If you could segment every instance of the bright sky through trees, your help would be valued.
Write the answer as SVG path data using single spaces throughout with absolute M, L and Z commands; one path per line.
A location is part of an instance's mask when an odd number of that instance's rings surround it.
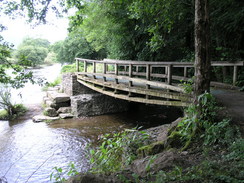
M 10 19 L 6 16 L 1 16 L 1 23 L 8 28 L 4 32 L 3 30 L 2 35 L 7 42 L 13 43 L 16 47 L 20 44 L 24 37 L 28 37 L 27 36 L 35 38 L 41 38 L 46 39 L 53 43 L 60 40 L 64 40 L 68 33 L 67 31 L 68 25 L 68 19 L 67 17 L 59 18 L 55 17 L 57 16 L 50 14 L 47 19 L 47 24 L 43 25 L 44 24 L 34 26 L 27 23 L 25 19 L 23 17 L 19 17 L 13 20 Z

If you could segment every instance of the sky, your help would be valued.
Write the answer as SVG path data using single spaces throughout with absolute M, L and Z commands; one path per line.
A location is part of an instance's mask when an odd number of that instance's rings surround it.
M 6 15 L 5 17 L 1 16 L 1 23 L 8 28 L 0 34 L 4 37 L 4 39 L 7 41 L 14 44 L 15 48 L 22 42 L 23 38 L 27 37 L 38 38 L 43 38 L 48 40 L 52 43 L 53 43 L 60 40 L 64 40 L 68 33 L 67 29 L 68 27 L 68 18 L 66 17 L 62 18 L 58 18 L 54 15 L 52 15 L 47 18 L 48 23 L 44 25 L 38 25 L 34 27 L 28 24 L 24 18 L 17 18 L 13 20 L 9 19 Z

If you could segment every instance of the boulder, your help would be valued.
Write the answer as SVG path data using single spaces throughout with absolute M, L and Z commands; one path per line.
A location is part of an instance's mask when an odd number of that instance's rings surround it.
M 60 107 L 57 112 L 60 113 L 71 113 L 71 107 Z
M 164 149 L 164 141 L 159 141 L 152 143 L 152 144 L 140 147 L 137 151 L 138 157 L 142 158 L 150 155 L 154 155 L 159 153 L 163 151 Z
M 60 113 L 59 116 L 61 119 L 73 118 L 75 116 L 73 114 L 69 113 Z
M 133 161 L 130 167 L 131 170 L 136 174 L 141 177 L 147 177 L 149 170 L 151 174 L 155 174 L 157 172 L 161 170 L 166 171 L 173 169 L 176 166 L 182 167 L 183 168 L 191 166 L 191 162 L 187 159 L 185 155 L 187 153 L 183 152 L 180 153 L 176 151 L 165 151 L 161 153 L 160 153 L 155 156 L 147 156 L 146 158 L 140 159 Z
M 52 117 L 41 115 L 37 115 L 32 118 L 33 122 L 37 122 L 35 123 L 46 121 L 52 121 L 57 120 L 60 118 L 58 117 Z
M 54 117 L 58 116 L 58 113 L 57 112 L 54 108 L 48 107 L 46 108 L 45 108 L 43 113 L 45 113 L 43 114 L 50 117 Z

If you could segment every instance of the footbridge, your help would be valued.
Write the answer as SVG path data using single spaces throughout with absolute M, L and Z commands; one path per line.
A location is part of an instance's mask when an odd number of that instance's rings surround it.
M 189 81 L 194 74 L 194 63 L 190 62 L 155 62 L 137 61 L 115 60 L 110 59 L 98 60 L 93 60 L 76 58 L 76 73 L 78 82 L 87 87 L 100 93 L 120 99 L 148 104 L 164 105 L 169 106 L 189 106 L 192 102 L 192 95 L 185 92 L 183 86 L 182 81 Z M 211 63 L 212 67 L 231 67 L 233 83 L 231 85 L 217 82 L 211 82 L 211 86 L 222 86 L 234 88 L 237 81 L 237 75 L 238 67 L 244 66 L 244 62 L 223 62 L 217 61 Z

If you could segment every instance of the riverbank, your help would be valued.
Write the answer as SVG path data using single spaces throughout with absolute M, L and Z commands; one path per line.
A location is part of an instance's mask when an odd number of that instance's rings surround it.
M 152 128 L 142 131 L 127 133 L 126 131 L 118 134 L 108 135 L 102 138 L 99 146 L 95 149 L 90 150 L 90 160 L 93 166 L 87 174 L 80 174 L 68 180 L 67 183 L 80 183 L 91 182 L 95 183 L 140 182 L 154 183 L 171 182 L 222 182 L 229 182 L 242 183 L 244 179 L 244 174 L 242 170 L 244 169 L 244 140 L 240 131 L 240 127 L 235 125 L 236 122 L 225 117 L 221 108 L 217 106 L 213 96 L 208 93 L 199 96 L 199 102 L 202 106 L 200 115 L 197 115 L 200 109 L 193 105 L 185 109 L 185 117 L 170 124 Z
M 177 125 L 180 120 L 180 118 L 171 124 L 163 125 L 145 130 L 145 132 L 151 137 L 142 143 L 144 143 L 143 147 L 136 151 L 138 158 L 131 162 L 130 165 L 123 167 L 120 171 L 112 172 L 105 172 L 101 173 L 97 172 L 81 173 L 69 179 L 66 183 L 85 183 L 89 182 L 96 183 L 118 183 L 126 182 L 131 183 L 138 182 L 155 182 L 159 183 L 166 182 L 224 182 L 243 182 L 244 178 L 243 170 L 244 164 L 243 154 L 244 152 L 244 142 L 242 138 L 232 139 L 232 143 L 227 144 L 223 143 L 224 139 L 219 139 L 219 141 L 211 146 L 206 146 L 201 142 L 194 142 L 191 147 L 184 151 L 176 148 L 171 148 L 167 147 L 169 131 Z

